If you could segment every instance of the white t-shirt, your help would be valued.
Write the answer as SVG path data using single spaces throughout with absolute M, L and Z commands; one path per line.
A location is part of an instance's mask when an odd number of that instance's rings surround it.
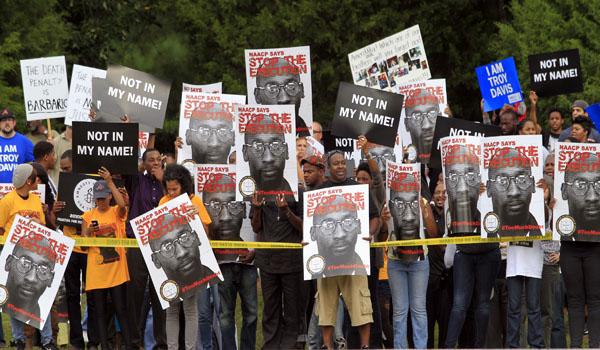
M 506 277 L 525 276 L 525 277 L 540 278 L 542 277 L 543 263 L 543 252 L 540 241 L 521 242 L 512 242 L 508 247 L 507 262 Z M 528 246 L 522 246 L 517 244 L 530 245 Z

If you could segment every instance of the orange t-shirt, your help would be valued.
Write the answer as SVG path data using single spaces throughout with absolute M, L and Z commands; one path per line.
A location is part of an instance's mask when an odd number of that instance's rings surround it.
M 126 250 L 122 247 L 89 247 L 88 252 L 86 282 L 86 291 L 97 289 L 104 289 L 120 285 L 130 280 L 126 256 Z M 95 237 L 118 238 L 126 238 L 125 223 L 127 216 L 119 217 L 118 213 L 119 209 L 118 206 L 113 206 L 103 213 L 96 208 L 86 212 L 82 215 L 82 219 L 89 225 L 95 220 L 98 221 L 99 229 L 94 235 Z
M 8 235 L 16 215 L 20 215 L 24 217 L 35 218 L 40 220 L 41 224 L 45 225 L 45 218 L 41 201 L 39 196 L 32 193 L 29 193 L 28 199 L 23 199 L 14 189 L 0 200 L 0 227 L 5 229 L 5 235 Z
M 205 225 L 209 225 L 212 221 L 203 203 L 198 196 L 197 196 L 193 194 L 191 196 L 190 194 L 190 199 L 193 205 L 197 208 L 201 222 Z M 171 196 L 165 195 L 160 200 L 158 205 L 162 205 L 166 203 L 173 198 L 169 197 Z

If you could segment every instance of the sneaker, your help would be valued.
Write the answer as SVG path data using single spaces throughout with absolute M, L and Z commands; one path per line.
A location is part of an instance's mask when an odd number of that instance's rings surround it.
M 25 342 L 22 340 L 16 340 L 18 341 L 14 341 L 14 345 L 17 350 L 25 350 Z
M 338 338 L 336 339 L 335 340 L 335 348 L 339 350 L 343 350 L 347 349 L 347 344 L 345 339 L 343 338 Z
M 50 342 L 46 344 L 41 347 L 42 350 L 59 350 L 55 343 L 52 341 L 50 341 Z

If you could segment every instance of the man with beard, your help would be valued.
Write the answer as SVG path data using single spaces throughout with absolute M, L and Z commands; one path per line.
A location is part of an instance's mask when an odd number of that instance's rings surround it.
M 412 144 L 409 148 L 416 148 L 417 156 L 417 160 L 423 163 L 428 163 L 430 158 L 433 136 L 437 117 L 440 113 L 439 108 L 439 102 L 437 97 L 429 92 L 425 89 L 421 89 L 418 93 L 408 98 L 405 103 L 405 117 L 404 121 L 406 129 L 410 134 Z
M 301 137 L 310 136 L 306 123 L 299 115 L 300 106 L 304 95 L 304 87 L 300 79 L 300 75 L 298 74 L 299 68 L 281 57 L 277 57 L 269 60 L 265 60 L 257 70 L 256 85 L 254 92 L 255 99 L 258 104 L 265 105 L 284 105 L 293 104 L 295 107 L 296 133 Z M 272 72 L 275 71 L 285 72 L 279 75 L 260 73 L 263 72 Z
M 535 191 L 535 182 L 531 172 L 531 160 L 514 149 L 502 148 L 496 151 L 489 164 L 487 190 L 487 196 L 492 199 L 493 211 L 499 218 L 499 236 L 542 236 L 541 230 L 535 218 L 529 211 L 532 195 Z M 507 226 L 522 227 L 513 229 L 506 228 Z
M 565 169 L 564 182 L 561 188 L 561 192 L 562 198 L 568 202 L 569 214 L 575 221 L 575 231 L 569 240 L 578 241 L 597 241 L 596 236 L 599 231 L 600 213 L 600 160 L 597 154 L 591 153 L 580 153 L 578 156 L 570 160 Z
M 218 103 L 215 103 L 212 107 L 204 109 L 199 108 L 193 111 L 190 120 L 189 128 L 186 132 L 186 144 L 191 145 L 193 161 L 198 164 L 227 164 L 228 157 L 234 144 L 233 115 Z
M 475 297 L 475 332 L 474 347 L 479 348 L 484 347 L 487 332 L 490 310 L 490 297 L 500 261 L 500 252 L 497 243 L 478 243 L 474 244 L 458 244 L 454 259 L 453 280 L 453 301 L 445 347 L 454 348 L 457 344 L 472 297 Z M 465 145 L 453 145 L 443 160 L 445 175 L 445 183 L 450 213 L 450 222 L 446 222 L 450 234 L 456 236 L 480 235 L 480 214 L 477 208 L 477 202 L 480 192 L 481 183 L 479 165 L 479 157 L 475 154 Z
M 284 131 L 282 126 L 267 115 L 263 115 L 261 119 L 251 126 L 258 130 L 254 132 L 248 128 L 244 135 L 245 144 L 242 149 L 244 162 L 248 162 L 251 176 L 256 183 L 256 190 L 259 195 L 265 195 L 267 201 L 274 201 L 275 194 L 284 194 L 286 197 L 293 196 L 292 190 L 284 175 L 286 161 L 289 157 L 288 145 L 285 141 Z
M 26 163 L 34 161 L 33 152 L 34 147 L 31 141 L 21 134 L 15 131 L 16 119 L 11 111 L 6 108 L 0 111 L 0 183 L 11 183 L 14 168 L 19 164 Z
M 312 277 L 319 278 L 329 277 L 326 275 L 367 275 L 367 271 L 361 258 L 355 251 L 356 242 L 361 233 L 360 230 L 360 220 L 357 216 L 357 209 L 355 204 L 339 195 L 326 203 L 322 203 L 315 208 L 315 214 L 313 218 L 313 225 L 310 231 L 311 240 L 317 241 L 318 253 L 325 258 L 325 266 L 322 272 Z M 343 265 L 350 265 L 355 267 L 347 269 L 339 269 L 338 267 Z

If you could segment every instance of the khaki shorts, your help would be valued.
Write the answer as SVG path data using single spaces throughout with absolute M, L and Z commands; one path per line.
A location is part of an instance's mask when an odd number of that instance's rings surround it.
M 335 326 L 340 292 L 349 312 L 352 326 L 355 327 L 373 322 L 373 312 L 368 285 L 367 276 L 334 276 L 336 277 L 319 278 L 317 281 L 317 292 L 316 296 L 317 308 L 317 314 L 319 317 L 319 326 Z

